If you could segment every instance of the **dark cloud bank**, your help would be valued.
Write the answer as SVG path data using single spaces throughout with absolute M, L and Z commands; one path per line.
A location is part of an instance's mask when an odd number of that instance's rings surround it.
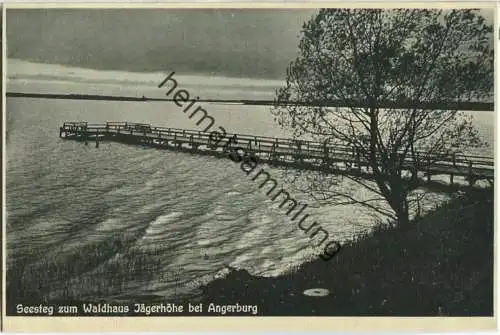
M 8 57 L 44 63 L 54 63 L 88 68 L 135 71 L 175 71 L 179 73 L 201 73 L 243 77 L 283 78 L 287 64 L 296 56 L 300 30 L 304 21 L 314 14 L 316 10 L 210 9 L 31 9 L 9 9 L 7 17 Z
M 114 9 L 8 9 L 7 14 L 7 57 L 45 63 L 53 63 L 87 68 L 144 72 L 160 71 L 182 73 L 221 75 L 237 77 L 284 78 L 286 68 L 290 61 L 295 58 L 298 49 L 299 35 L 303 23 L 315 14 L 315 9 Z M 493 10 L 483 10 L 482 14 L 488 21 L 493 22 Z

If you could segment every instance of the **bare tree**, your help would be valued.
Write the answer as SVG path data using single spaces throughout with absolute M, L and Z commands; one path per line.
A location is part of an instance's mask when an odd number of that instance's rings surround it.
M 350 146 L 365 162 L 373 177 L 371 182 L 362 176 L 347 174 L 341 178 L 348 178 L 377 195 L 374 199 L 356 199 L 346 190 L 338 186 L 340 177 L 324 172 L 312 173 L 296 172 L 307 180 L 305 191 L 342 203 L 357 203 L 396 220 L 401 227 L 409 223 L 409 194 L 419 186 L 417 164 L 425 157 L 433 163 L 456 150 L 484 145 L 472 125 L 470 117 L 450 106 L 458 102 L 482 101 L 491 95 L 493 83 L 493 63 L 492 28 L 476 10 L 370 9 L 321 9 L 317 15 L 304 24 L 297 59 L 291 63 L 287 71 L 286 85 L 278 90 L 272 113 L 281 126 L 293 129 L 295 138 L 307 136 L 326 143 Z M 376 204 L 381 199 L 390 205 L 390 210 Z M 333 101 L 343 108 L 329 108 Z

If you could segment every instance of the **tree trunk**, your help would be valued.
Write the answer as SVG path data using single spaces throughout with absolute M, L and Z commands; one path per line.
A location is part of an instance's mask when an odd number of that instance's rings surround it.
M 400 228 L 404 228 L 408 226 L 410 222 L 409 217 L 408 204 L 407 200 L 405 196 L 399 196 L 395 199 L 394 205 L 391 206 L 396 213 L 396 214 L 398 221 L 398 227 Z
M 409 213 L 407 195 L 403 188 L 404 181 L 396 176 L 392 178 L 391 187 L 391 198 L 389 202 L 391 208 L 395 211 L 398 222 L 398 227 L 401 228 L 407 227 L 409 224 Z

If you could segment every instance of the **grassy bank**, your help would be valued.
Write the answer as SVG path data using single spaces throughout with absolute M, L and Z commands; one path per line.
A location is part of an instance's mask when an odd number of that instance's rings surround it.
M 157 256 L 158 250 L 140 250 L 126 247 L 132 242 L 118 236 L 82 246 L 78 249 L 44 254 L 32 254 L 11 263 L 7 271 L 7 313 L 15 314 L 14 305 L 20 303 L 27 305 L 48 304 L 80 304 L 86 302 L 94 302 L 93 300 L 87 301 L 88 297 L 109 297 L 127 290 L 127 285 L 133 282 L 142 282 L 146 284 L 161 274 L 161 261 Z
M 489 316 L 493 314 L 493 190 L 474 190 L 462 196 L 456 196 L 448 202 L 404 230 L 392 228 L 379 228 L 372 234 L 364 236 L 344 247 L 333 259 L 327 262 L 320 260 L 303 265 L 292 273 L 276 278 L 253 278 L 245 271 L 235 271 L 227 277 L 211 283 L 204 288 L 204 301 L 225 304 L 258 304 L 260 315 L 336 315 L 340 316 L 359 315 L 431 316 L 443 315 L 460 316 L 476 315 Z M 331 294 L 324 297 L 305 297 L 302 292 L 311 288 L 327 288 Z

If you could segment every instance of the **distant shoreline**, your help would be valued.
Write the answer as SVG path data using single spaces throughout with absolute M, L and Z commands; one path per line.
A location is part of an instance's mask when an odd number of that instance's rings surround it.
M 135 102 L 162 101 L 171 102 L 175 100 L 164 98 L 159 98 L 115 96 L 100 95 L 78 94 L 35 93 L 7 92 L 6 97 L 42 98 L 49 99 L 87 100 L 110 101 L 128 101 Z M 474 102 L 448 103 L 444 102 L 426 103 L 413 103 L 403 102 L 387 101 L 381 104 L 381 108 L 402 108 L 414 107 L 432 109 L 455 109 L 465 111 L 494 111 L 494 103 L 482 102 Z M 240 100 L 200 99 L 199 102 L 229 104 L 234 104 L 270 106 L 274 104 L 274 101 L 268 100 Z M 359 102 L 351 101 L 350 106 L 342 106 L 346 102 L 334 101 L 326 103 L 321 102 L 315 103 L 304 103 L 303 106 L 312 106 L 339 107 L 365 107 L 363 102 Z

